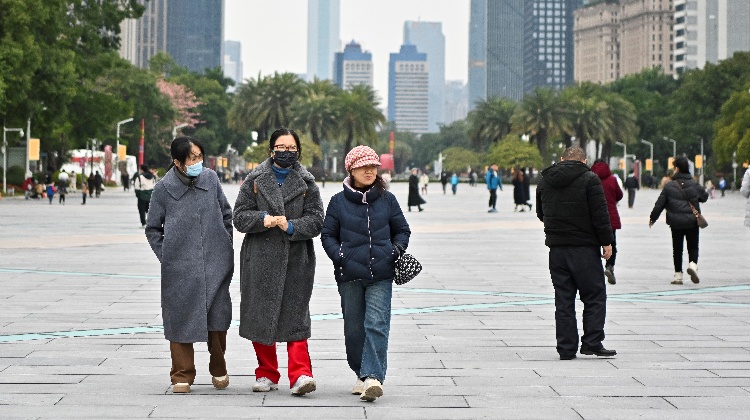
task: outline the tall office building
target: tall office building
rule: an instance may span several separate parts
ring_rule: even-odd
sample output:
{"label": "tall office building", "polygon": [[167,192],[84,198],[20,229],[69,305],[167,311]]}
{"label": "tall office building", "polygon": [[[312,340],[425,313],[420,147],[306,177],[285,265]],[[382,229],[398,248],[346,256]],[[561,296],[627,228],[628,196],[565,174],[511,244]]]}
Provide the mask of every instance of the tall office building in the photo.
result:
{"label": "tall office building", "polygon": [[200,74],[207,68],[221,67],[223,59],[223,22],[224,0],[169,1],[165,0],[138,0],[146,8],[143,16],[136,20],[126,20],[121,25],[122,42],[120,52],[121,56],[140,68],[147,68],[152,57],[159,52],[167,52],[176,63]]}
{"label": "tall office building", "polygon": [[343,52],[338,52],[335,54],[334,77],[334,82],[343,89],[349,89],[353,86],[363,84],[374,87],[372,55],[369,51],[363,52],[361,46],[352,39],[351,43],[347,44]]}
{"label": "tall office building", "polygon": [[448,80],[445,85],[444,119],[443,124],[448,125],[456,121],[465,119],[468,113],[468,88],[467,84],[460,80]]}
{"label": "tall office building", "polygon": [[562,88],[573,81],[573,11],[582,4],[584,0],[505,0],[499,1],[471,0],[469,70],[469,91],[470,109],[477,100],[492,97],[502,97],[520,101],[525,94],[540,86]]}
{"label": "tall office building", "polygon": [[429,65],[429,82],[428,95],[429,99],[428,132],[435,132],[439,131],[438,124],[444,122],[443,112],[445,99],[445,38],[442,32],[442,23],[436,22],[407,21],[404,23],[403,44],[412,44],[421,52],[427,54],[427,61]]}
{"label": "tall office building", "polygon": [[224,44],[224,52],[225,50],[223,65],[223,72],[224,76],[232,79],[235,83],[235,87],[230,87],[229,91],[235,91],[238,84],[243,83],[243,64],[241,58],[241,42],[228,40]]}
{"label": "tall office building", "polygon": [[388,120],[394,122],[398,131],[408,131],[419,134],[428,132],[428,108],[429,66],[426,53],[420,53],[414,45],[405,44],[400,47],[400,53],[390,53],[389,72]]}
{"label": "tall office building", "polygon": [[599,83],[608,83],[626,75],[640,73],[643,69],[660,68],[667,74],[673,74],[673,34],[672,27],[673,17],[672,0],[651,0],[647,3],[640,0],[621,0],[617,2],[593,3],[574,12],[575,28],[575,80]]}
{"label": "tall office building", "polygon": [[716,63],[721,60],[731,57],[736,51],[750,51],[750,3],[746,0],[674,0],[674,65],[676,74],[680,74],[689,69],[703,68],[706,63]]}
{"label": "tall office building", "polygon": [[308,21],[307,44],[307,81],[315,78],[333,80],[334,55],[340,48],[340,0],[308,0]]}

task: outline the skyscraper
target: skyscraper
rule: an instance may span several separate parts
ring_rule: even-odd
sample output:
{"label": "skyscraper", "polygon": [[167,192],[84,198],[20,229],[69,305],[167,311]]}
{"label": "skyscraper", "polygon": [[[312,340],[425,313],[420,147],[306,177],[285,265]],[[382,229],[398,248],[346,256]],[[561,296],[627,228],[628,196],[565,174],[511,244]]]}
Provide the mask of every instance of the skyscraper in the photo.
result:
{"label": "skyscraper", "polygon": [[429,68],[426,54],[420,53],[414,45],[405,44],[400,47],[400,53],[390,53],[389,72],[388,120],[394,122],[398,131],[408,131],[421,134],[428,132],[428,104]]}
{"label": "skyscraper", "polygon": [[499,1],[471,0],[469,79],[470,109],[476,100],[492,97],[500,97],[521,100],[525,94],[540,86],[560,88],[573,81],[573,11],[582,4],[584,0],[505,0]]}
{"label": "skyscraper", "polygon": [[334,55],[340,48],[340,0],[308,0],[307,66],[307,80],[312,80],[316,77],[331,80],[333,76]]}
{"label": "skyscraper", "polygon": [[736,51],[750,51],[750,3],[746,0],[674,0],[674,64],[676,73],[680,74],[689,69],[703,68],[706,63],[716,63],[721,60],[731,57]]}
{"label": "skyscraper", "polygon": [[403,43],[415,45],[417,50],[427,54],[427,61],[429,65],[429,84],[428,93],[429,101],[428,132],[438,132],[438,123],[444,123],[445,81],[445,38],[442,32],[442,23],[436,22],[406,21],[404,24]]}
{"label": "skyscraper", "polygon": [[466,83],[460,80],[450,80],[446,82],[445,89],[444,119],[443,123],[448,126],[455,121],[465,119],[468,113],[468,87]]}
{"label": "skyscraper", "polygon": [[371,53],[362,51],[361,45],[352,40],[351,43],[347,44],[343,52],[339,52],[335,53],[334,82],[343,89],[349,89],[353,86],[363,84],[373,87],[373,66]]}
{"label": "skyscraper", "polygon": [[223,59],[223,22],[224,0],[169,1],[165,0],[138,1],[146,7],[142,17],[136,20],[126,20],[121,25],[121,42],[120,55],[138,67],[146,69],[152,56],[159,52],[167,52],[176,63],[200,74],[207,68],[221,67]]}
{"label": "skyscraper", "polygon": [[241,42],[228,40],[224,44],[224,49],[225,51],[223,65],[223,70],[224,76],[230,78],[235,81],[235,87],[230,87],[229,91],[233,91],[236,89],[236,85],[243,82],[243,64],[241,58]]}

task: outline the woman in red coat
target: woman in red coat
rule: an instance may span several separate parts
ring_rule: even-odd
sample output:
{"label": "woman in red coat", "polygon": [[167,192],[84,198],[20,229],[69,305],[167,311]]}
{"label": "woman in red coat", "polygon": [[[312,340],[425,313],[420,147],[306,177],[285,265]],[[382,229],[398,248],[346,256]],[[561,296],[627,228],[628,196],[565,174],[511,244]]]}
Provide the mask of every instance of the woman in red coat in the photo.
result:
{"label": "woman in red coat", "polygon": [[612,256],[606,261],[605,270],[605,275],[610,284],[615,284],[616,280],[614,273],[615,260],[617,252],[616,241],[616,230],[621,228],[621,222],[617,208],[617,204],[623,197],[623,192],[607,164],[601,160],[596,160],[591,169],[601,180],[604,191],[607,204],[611,227],[613,231]]}

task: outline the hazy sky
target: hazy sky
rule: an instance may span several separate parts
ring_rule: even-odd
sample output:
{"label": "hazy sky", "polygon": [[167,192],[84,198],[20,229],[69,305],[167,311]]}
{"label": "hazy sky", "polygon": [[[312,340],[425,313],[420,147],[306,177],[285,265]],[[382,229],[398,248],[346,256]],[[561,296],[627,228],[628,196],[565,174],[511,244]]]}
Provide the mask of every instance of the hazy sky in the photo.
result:
{"label": "hazy sky", "polygon": [[[398,52],[403,40],[403,25],[406,20],[442,22],[446,42],[446,80],[466,80],[468,56],[469,0],[341,0],[340,16],[341,20],[340,33],[342,47],[353,39],[373,55],[375,88],[379,93],[382,106],[387,102],[388,70],[389,53]],[[241,41],[244,78],[256,77],[259,72],[265,76],[275,71],[302,74],[307,71],[307,0],[225,0],[225,39]]]}

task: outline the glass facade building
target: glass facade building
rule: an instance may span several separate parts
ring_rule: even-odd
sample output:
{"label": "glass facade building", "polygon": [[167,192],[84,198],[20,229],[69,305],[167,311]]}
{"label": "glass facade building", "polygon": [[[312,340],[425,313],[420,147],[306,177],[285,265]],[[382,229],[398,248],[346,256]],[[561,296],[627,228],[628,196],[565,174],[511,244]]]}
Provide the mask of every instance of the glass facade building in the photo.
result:
{"label": "glass facade building", "polygon": [[405,44],[400,47],[400,53],[390,53],[389,72],[388,120],[395,123],[397,130],[402,131],[407,131],[420,134],[428,132],[428,101],[429,67],[426,53],[420,53],[414,45]]}

